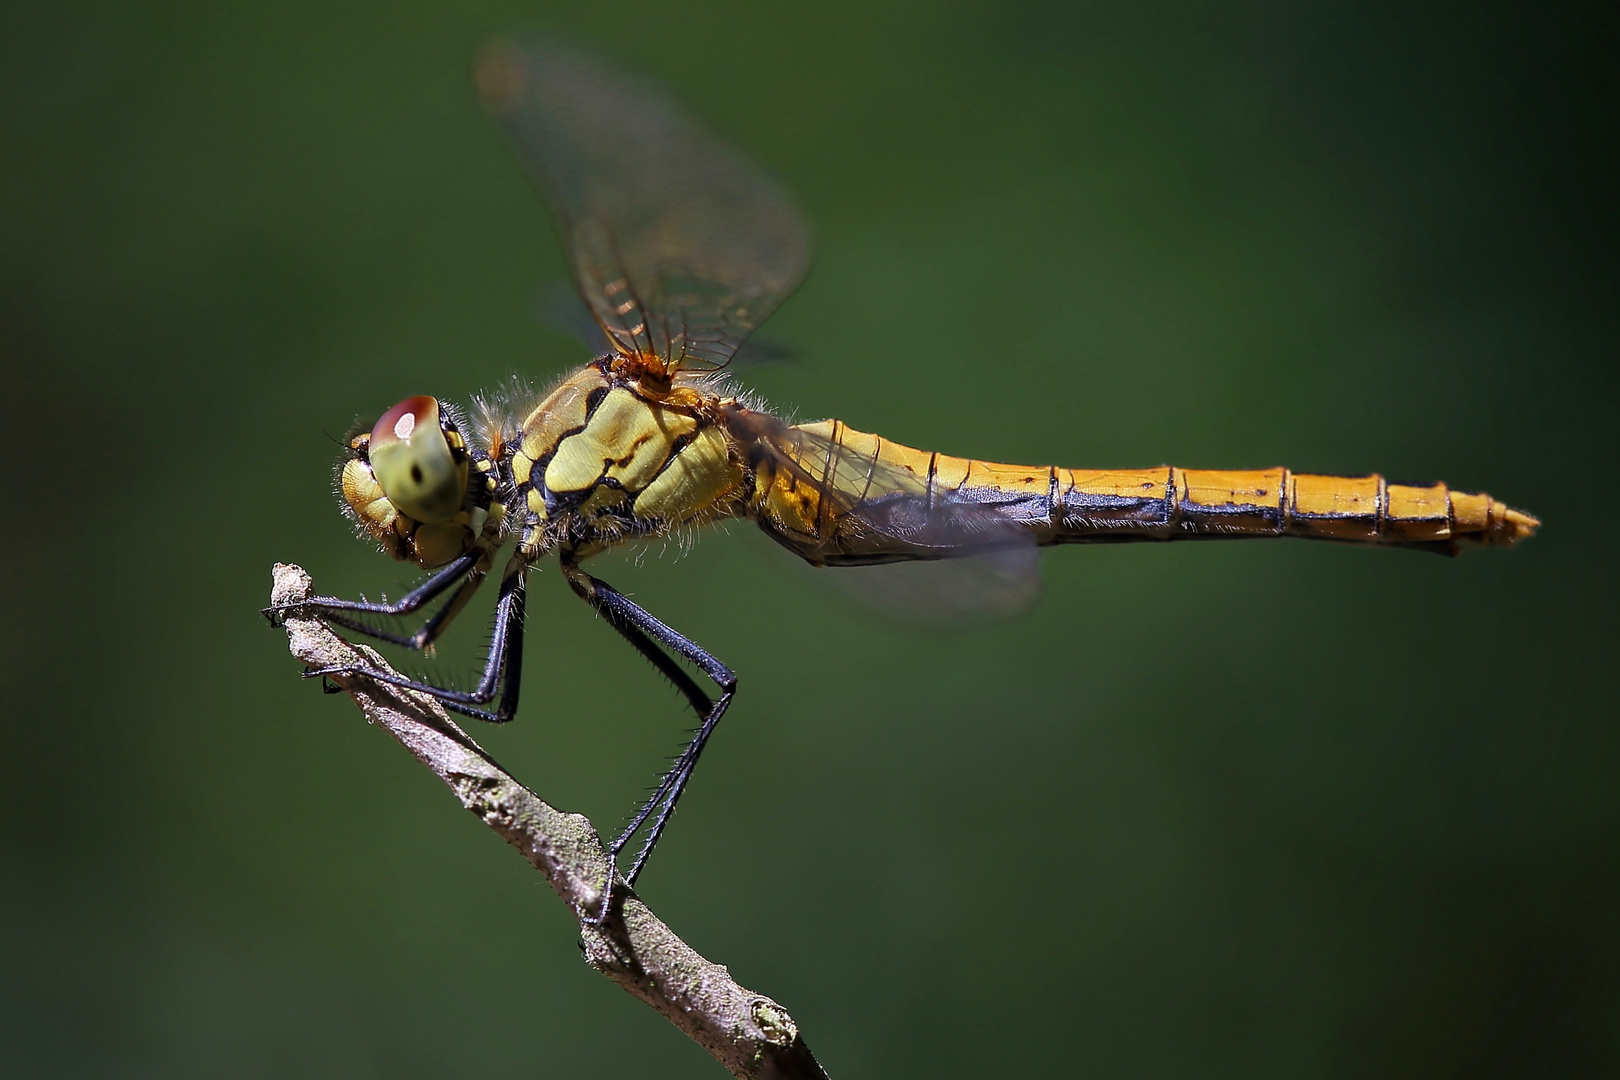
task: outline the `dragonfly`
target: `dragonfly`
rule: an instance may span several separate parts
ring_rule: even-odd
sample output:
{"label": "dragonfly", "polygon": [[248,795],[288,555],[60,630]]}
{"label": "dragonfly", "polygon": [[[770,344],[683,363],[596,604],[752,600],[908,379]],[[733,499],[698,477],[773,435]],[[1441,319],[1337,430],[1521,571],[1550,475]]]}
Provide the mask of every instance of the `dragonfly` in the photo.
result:
{"label": "dragonfly", "polygon": [[[641,836],[623,882],[635,886],[738,686],[732,668],[586,569],[586,560],[616,546],[743,518],[811,565],[829,568],[962,559],[1033,573],[1029,552],[1063,544],[1295,537],[1453,553],[1468,545],[1510,545],[1534,533],[1540,521],[1485,495],[1454,490],[1441,483],[1395,483],[1379,475],[1329,476],[1282,469],[1210,470],[1181,468],[1091,469],[997,463],[912,448],[835,420],[790,424],[738,387],[730,365],[753,331],[797,286],[809,266],[809,233],[791,199],[761,167],[709,131],[658,88],[555,41],[533,39],[488,45],[475,66],[475,85],[549,202],[575,287],[606,342],[606,350],[541,392],[515,385],[477,398],[467,410],[425,395],[406,398],[349,440],[337,473],[341,505],[360,531],[389,555],[429,574],[393,602],[314,596],[298,605],[343,628],[414,650],[429,651],[511,548],[499,575],[491,644],[475,687],[456,689],[365,666],[306,670],[306,676],[359,675],[431,696],[456,713],[498,724],[512,719],[520,705],[526,576],[553,554],[570,588],[675,686],[699,718],[693,735],[607,851],[614,862]],[[395,633],[380,618],[425,616],[418,628]],[[615,886],[610,869],[603,911]]]}

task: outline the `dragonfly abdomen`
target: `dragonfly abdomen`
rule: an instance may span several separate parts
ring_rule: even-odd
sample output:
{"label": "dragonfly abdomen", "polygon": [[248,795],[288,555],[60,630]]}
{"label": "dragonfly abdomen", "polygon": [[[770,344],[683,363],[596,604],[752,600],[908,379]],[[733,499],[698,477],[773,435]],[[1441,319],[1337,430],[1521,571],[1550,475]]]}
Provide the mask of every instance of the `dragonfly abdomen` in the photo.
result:
{"label": "dragonfly abdomen", "polygon": [[1539,521],[1485,495],[1453,491],[1443,484],[1397,484],[1374,475],[1348,477],[1295,473],[1285,468],[1241,471],[1199,470],[1165,466],[1136,470],[1088,470],[996,463],[917,450],[831,420],[789,427],[766,415],[736,408],[727,417],[732,436],[771,453],[756,453],[752,514],[772,536],[818,565],[851,565],[944,557],[1015,542],[1031,533],[1039,544],[1291,536],[1414,547],[1451,553],[1462,542],[1505,545],[1532,534]]}
{"label": "dragonfly abdomen", "polygon": [[1485,495],[1450,490],[1445,484],[1395,484],[1376,474],[1346,477],[1292,472],[1285,468],[1238,471],[1184,469],[1166,466],[1144,470],[1054,470],[1057,494],[1050,542],[1106,542],[1112,540],[1286,536],[1406,546],[1452,553],[1460,542],[1505,546],[1532,534],[1540,521]]}

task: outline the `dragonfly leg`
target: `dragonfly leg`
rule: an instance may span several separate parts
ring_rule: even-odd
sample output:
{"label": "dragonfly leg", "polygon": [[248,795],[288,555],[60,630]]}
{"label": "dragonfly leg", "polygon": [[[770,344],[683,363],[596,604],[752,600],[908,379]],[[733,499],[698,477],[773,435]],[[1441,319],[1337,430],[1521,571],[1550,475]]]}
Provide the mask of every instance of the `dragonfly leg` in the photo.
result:
{"label": "dragonfly leg", "polygon": [[[512,719],[518,704],[521,680],[525,595],[523,570],[518,570],[507,575],[502,581],[489,653],[477,686],[472,691],[458,691],[361,665],[347,665],[305,670],[305,678],[327,677],[337,675],[359,675],[394,686],[432,696],[447,708],[463,715],[494,723],[503,723]],[[496,697],[499,689],[499,700],[494,709],[482,708]]]}
{"label": "dragonfly leg", "polygon": [[[580,569],[565,554],[561,568],[575,591],[679,689],[699,716],[699,727],[652,793],[619,836],[607,848],[616,865],[617,857],[650,820],[646,836],[625,876],[627,885],[633,886],[667,824],[707,742],[734,696],[737,683],[735,674],[711,654],[651,615],[612,587]],[[710,698],[670,656],[671,652],[700,669],[721,691],[718,698]],[[601,918],[605,918],[611,899],[611,888],[605,891]]]}
{"label": "dragonfly leg", "polygon": [[[292,604],[267,607],[261,611],[273,626],[279,626],[285,611],[296,609],[316,609],[326,621],[373,638],[416,650],[424,649],[438,638],[483,582],[492,553],[475,548],[434,573],[395,602],[352,601],[334,597],[317,596]],[[401,616],[412,614],[444,592],[459,580],[461,584],[448,602],[419,628],[409,635],[397,634],[374,626],[344,612],[362,615]]]}
{"label": "dragonfly leg", "polygon": [[410,635],[396,634],[335,611],[325,610],[321,616],[329,622],[377,639],[418,651],[424,650],[436,642],[482,584],[487,574],[486,568],[476,568],[467,575],[448,601]]}

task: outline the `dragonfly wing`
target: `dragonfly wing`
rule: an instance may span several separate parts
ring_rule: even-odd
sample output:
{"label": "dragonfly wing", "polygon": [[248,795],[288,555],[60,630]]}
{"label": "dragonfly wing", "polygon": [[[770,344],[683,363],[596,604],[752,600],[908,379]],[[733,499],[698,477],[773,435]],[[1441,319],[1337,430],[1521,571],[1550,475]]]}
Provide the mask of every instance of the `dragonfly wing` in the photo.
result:
{"label": "dragonfly wing", "polygon": [[615,345],[589,308],[582,301],[578,290],[569,283],[556,279],[542,287],[535,296],[534,309],[540,320],[555,330],[573,339],[596,355],[617,351]]}
{"label": "dragonfly wing", "polygon": [[[553,329],[573,339],[596,355],[615,351],[615,346],[571,283],[558,279],[542,287],[535,295],[534,310],[537,317]],[[749,338],[732,357],[730,363],[732,370],[745,367],[757,367],[769,364],[789,364],[800,360],[800,353],[792,346],[755,334]]]}
{"label": "dragonfly wing", "polygon": [[867,566],[816,575],[856,603],[903,625],[940,629],[960,629],[1012,617],[1032,607],[1041,593],[1037,548],[1023,547],[980,552],[949,559]]}
{"label": "dragonfly wing", "polygon": [[615,349],[624,355],[657,357],[671,369],[723,366],[801,280],[809,262],[809,234],[791,200],[759,166],[707,131],[655,87],[604,67],[580,52],[543,39],[493,42],[480,56],[475,75],[485,106],[503,125],[550,201],[576,287]]}
{"label": "dragonfly wing", "polygon": [[1006,616],[1026,608],[1040,595],[1036,530],[1046,519],[1026,515],[1023,503],[982,488],[963,489],[942,485],[928,465],[931,456],[831,422],[779,428],[767,440],[778,470],[817,494],[814,523],[795,546],[829,564],[863,567],[846,582],[861,600],[910,621],[960,621],[963,617]]}

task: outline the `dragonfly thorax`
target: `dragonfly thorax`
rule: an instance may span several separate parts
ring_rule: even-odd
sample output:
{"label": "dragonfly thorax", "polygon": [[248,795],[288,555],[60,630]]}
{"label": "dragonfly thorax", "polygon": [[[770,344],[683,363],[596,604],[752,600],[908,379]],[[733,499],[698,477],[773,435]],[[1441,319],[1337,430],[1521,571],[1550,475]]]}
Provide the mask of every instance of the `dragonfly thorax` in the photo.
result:
{"label": "dragonfly thorax", "polygon": [[627,374],[613,358],[603,358],[571,374],[522,417],[509,459],[509,477],[516,504],[526,519],[523,546],[536,551],[562,539],[579,546],[602,546],[622,539],[661,534],[674,528],[733,514],[744,473],[716,415],[718,397],[700,388],[676,384],[667,388]]}

